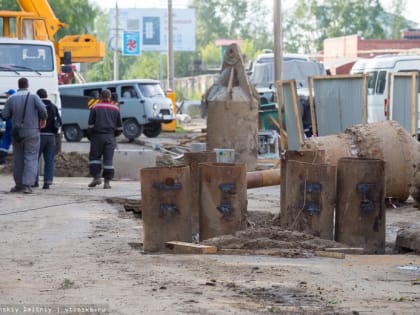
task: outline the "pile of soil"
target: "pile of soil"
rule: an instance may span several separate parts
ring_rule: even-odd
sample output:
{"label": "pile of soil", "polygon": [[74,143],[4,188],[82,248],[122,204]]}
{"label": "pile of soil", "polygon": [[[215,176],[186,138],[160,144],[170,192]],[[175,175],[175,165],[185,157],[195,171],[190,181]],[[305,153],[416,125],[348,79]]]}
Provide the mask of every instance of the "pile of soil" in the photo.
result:
{"label": "pile of soil", "polygon": [[219,252],[226,254],[272,255],[291,258],[302,257],[309,257],[314,256],[315,251],[321,251],[330,248],[345,247],[347,246],[331,240],[326,240],[307,234],[301,232],[285,230],[279,226],[279,222],[271,212],[261,211],[248,211],[248,219],[249,225],[246,230],[237,232],[233,235],[225,235],[202,241],[202,244],[216,246]]}
{"label": "pile of soil", "polygon": [[[60,177],[84,177],[89,175],[88,160],[88,153],[70,152],[61,152],[56,155],[55,160],[55,176]],[[11,174],[13,165],[13,157],[10,153],[7,158],[6,163],[0,170],[0,174]]]}
{"label": "pile of soil", "polygon": [[88,155],[87,153],[73,152],[61,152],[56,155],[55,160],[55,176],[60,177],[82,177],[89,176]]}

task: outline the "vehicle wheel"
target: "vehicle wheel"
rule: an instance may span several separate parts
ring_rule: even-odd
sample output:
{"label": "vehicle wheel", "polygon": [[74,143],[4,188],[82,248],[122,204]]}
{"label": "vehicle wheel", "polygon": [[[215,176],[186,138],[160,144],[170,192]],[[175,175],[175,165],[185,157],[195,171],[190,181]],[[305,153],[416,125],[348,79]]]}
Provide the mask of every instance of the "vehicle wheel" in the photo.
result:
{"label": "vehicle wheel", "polygon": [[146,137],[153,138],[159,136],[161,132],[162,128],[161,124],[159,123],[150,123],[152,124],[147,124],[144,128],[143,132]]}
{"label": "vehicle wheel", "polygon": [[80,129],[78,125],[65,125],[67,126],[63,126],[63,133],[66,140],[66,141],[71,142],[80,142],[83,136],[82,130]]}
{"label": "vehicle wheel", "polygon": [[131,141],[140,136],[142,129],[135,119],[128,119],[123,122],[123,133],[125,137]]}

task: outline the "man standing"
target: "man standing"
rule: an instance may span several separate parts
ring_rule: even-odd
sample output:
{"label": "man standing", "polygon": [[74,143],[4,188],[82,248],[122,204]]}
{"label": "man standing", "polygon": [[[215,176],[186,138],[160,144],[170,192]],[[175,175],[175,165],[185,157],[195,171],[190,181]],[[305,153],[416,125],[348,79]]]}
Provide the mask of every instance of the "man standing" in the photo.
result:
{"label": "man standing", "polygon": [[[12,121],[10,118],[6,121],[5,132],[2,137],[0,143],[0,165],[4,164],[6,163],[6,159],[11,143],[11,135]],[[5,93],[8,98],[12,95],[16,93],[16,91],[12,89],[7,90]]]}
{"label": "man standing", "polygon": [[[45,127],[40,130],[40,144],[39,157],[43,156],[44,162],[44,180],[43,189],[48,189],[53,182],[56,148],[56,136],[60,127],[62,124],[62,122],[57,106],[51,102],[48,98],[47,91],[44,89],[40,89],[35,93],[40,97],[42,101],[46,106],[47,111],[48,115]],[[34,186],[38,188],[38,175]]]}
{"label": "man standing", "polygon": [[88,123],[88,136],[90,141],[89,166],[90,174],[93,178],[92,182],[87,187],[94,187],[101,184],[101,169],[103,164],[102,176],[104,179],[104,189],[111,189],[110,180],[112,180],[114,176],[113,157],[116,146],[116,141],[115,137],[122,133],[122,124],[119,107],[111,103],[111,92],[107,89],[103,89],[100,97],[101,101],[92,107],[90,113]]}
{"label": "man standing", "polygon": [[[38,170],[38,158],[40,143],[40,128],[45,127],[47,115],[47,111],[45,106],[36,94],[31,94],[28,90],[29,84],[27,78],[20,78],[18,81],[18,90],[16,94],[11,97],[6,101],[2,116],[3,120],[12,119],[12,133],[13,155],[14,162],[13,165],[13,173],[15,185],[10,192],[22,192],[28,194],[32,193],[31,187],[35,182]],[[13,137],[13,130],[16,128],[19,137]]]}

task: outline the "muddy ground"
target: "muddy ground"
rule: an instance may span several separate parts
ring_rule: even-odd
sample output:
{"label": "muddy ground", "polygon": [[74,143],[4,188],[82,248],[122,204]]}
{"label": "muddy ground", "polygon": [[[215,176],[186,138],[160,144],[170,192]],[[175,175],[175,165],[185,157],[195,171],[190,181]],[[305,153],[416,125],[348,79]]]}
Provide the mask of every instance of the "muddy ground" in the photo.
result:
{"label": "muddy ground", "polygon": [[[387,209],[387,255],[364,255],[346,254],[337,258],[318,255],[326,248],[346,246],[298,232],[282,230],[274,218],[280,209],[279,186],[264,187],[248,190],[248,228],[244,231],[206,241],[220,249],[216,255],[146,254],[142,252],[142,228],[140,186],[138,182],[125,181],[113,182],[112,190],[87,189],[87,152],[83,149],[78,151],[68,150],[63,142],[64,152],[57,156],[57,176],[50,190],[36,190],[34,195],[27,196],[8,193],[12,181],[9,167],[2,168],[0,177],[0,314],[244,314],[417,314],[420,307],[420,255],[395,247],[396,235],[403,229],[420,229],[420,212],[411,201]],[[178,149],[185,147],[187,142],[201,136],[199,130],[181,136],[167,135],[167,145],[163,134],[159,143],[169,150],[176,143],[181,143]],[[161,163],[171,163],[166,154]],[[149,145],[146,140],[138,145]]]}

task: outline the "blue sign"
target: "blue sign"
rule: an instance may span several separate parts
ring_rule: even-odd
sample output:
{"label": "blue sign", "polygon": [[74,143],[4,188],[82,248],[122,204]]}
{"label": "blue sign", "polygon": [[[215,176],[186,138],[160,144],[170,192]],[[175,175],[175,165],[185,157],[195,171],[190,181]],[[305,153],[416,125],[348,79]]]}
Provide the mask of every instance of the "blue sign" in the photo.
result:
{"label": "blue sign", "polygon": [[123,52],[122,52],[124,56],[138,56],[140,53],[140,33],[138,32],[124,32],[123,37]]}
{"label": "blue sign", "polygon": [[160,18],[158,17],[144,16],[142,25],[143,29],[143,43],[146,45],[160,45]]}

